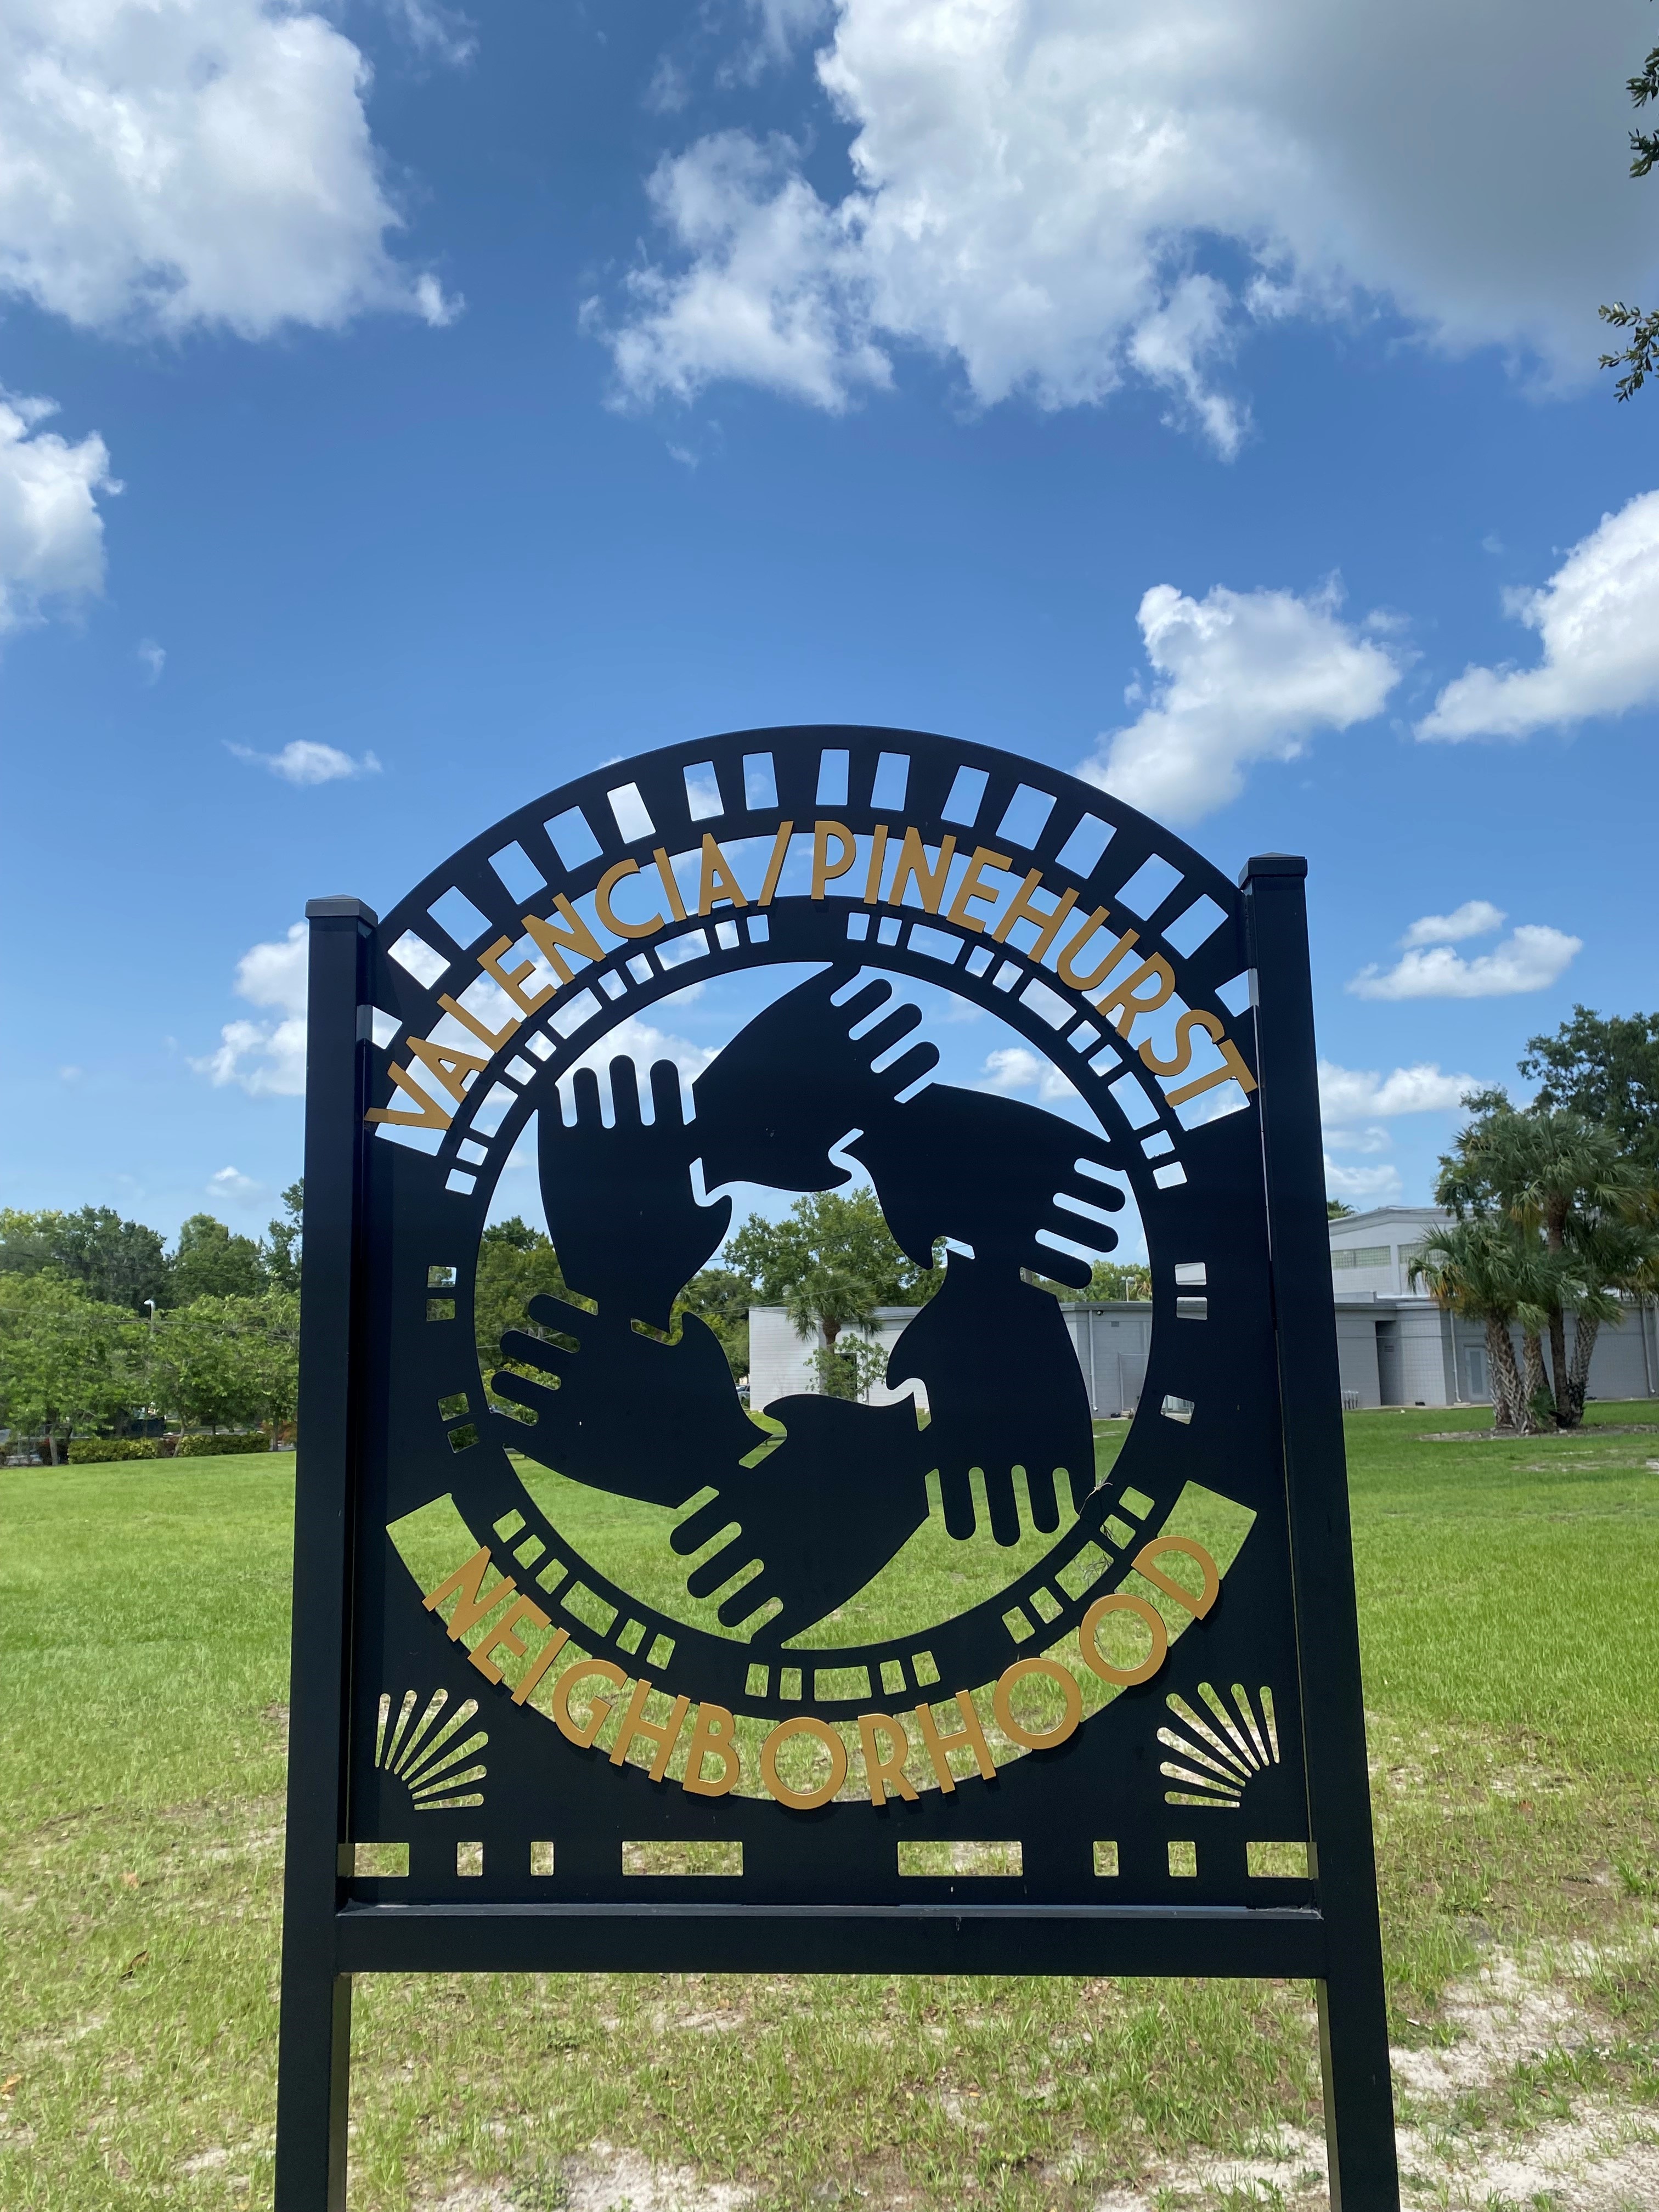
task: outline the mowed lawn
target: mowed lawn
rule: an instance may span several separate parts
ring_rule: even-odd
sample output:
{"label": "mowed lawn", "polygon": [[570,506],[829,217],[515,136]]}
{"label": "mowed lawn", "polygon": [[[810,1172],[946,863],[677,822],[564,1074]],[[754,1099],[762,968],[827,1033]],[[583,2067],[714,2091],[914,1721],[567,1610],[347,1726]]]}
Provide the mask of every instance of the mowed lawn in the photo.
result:
{"label": "mowed lawn", "polygon": [[[169,2202],[209,2211],[270,2203],[291,1458],[270,1456],[0,1474],[0,2205],[76,2212]],[[1309,1990],[1302,1985],[640,1978],[368,1980],[357,1992],[353,2207],[495,2203],[549,2212],[564,2201],[563,2161],[599,2142],[748,2186],[758,2208],[851,2201],[1071,2212],[1182,2148],[1231,2148],[1273,2121],[1316,2124],[1319,2081]],[[1580,1435],[1515,1443],[1422,1440],[1481,1415],[1366,1413],[1348,1421],[1385,1929],[1396,2039],[1420,2044],[1448,2033],[1437,2009],[1449,1982],[1498,1942],[1561,1976],[1601,2029],[1570,2061],[1576,2085],[1659,2105],[1659,1978],[1635,1944],[1659,1899],[1659,1431],[1617,1433],[1619,1423],[1659,1421],[1651,1406],[1598,1407]],[[1559,2075],[1522,2065],[1502,2086],[1512,2125],[1559,2107]]]}

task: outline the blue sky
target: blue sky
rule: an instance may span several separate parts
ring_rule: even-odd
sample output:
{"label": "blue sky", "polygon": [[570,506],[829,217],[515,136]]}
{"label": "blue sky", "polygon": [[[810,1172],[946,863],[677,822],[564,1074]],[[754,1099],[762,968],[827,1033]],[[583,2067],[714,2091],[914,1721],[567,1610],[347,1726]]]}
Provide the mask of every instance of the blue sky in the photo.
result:
{"label": "blue sky", "polygon": [[[257,1228],[301,1164],[291,932],[308,895],[349,890],[384,910],[447,851],[514,805],[605,759],[714,729],[847,720],[945,730],[1099,775],[1233,870],[1256,849],[1307,852],[1335,1188],[1358,1201],[1425,1200],[1462,1076],[1507,1079],[1525,1040],[1584,1002],[1613,1012],[1659,1004],[1651,907],[1659,670],[1659,392],[1614,405],[1595,306],[1655,290],[1659,187],[1626,179],[1625,80],[1653,40],[1650,9],[1423,0],[1368,20],[1313,0],[851,0],[674,9],[554,1],[446,15],[426,0],[281,13],[254,0],[99,0],[77,13],[2,0],[0,58],[0,688],[8,810],[4,1202],[114,1205],[168,1230],[201,1206]],[[987,1081],[993,1039],[959,1024],[949,1072]]]}

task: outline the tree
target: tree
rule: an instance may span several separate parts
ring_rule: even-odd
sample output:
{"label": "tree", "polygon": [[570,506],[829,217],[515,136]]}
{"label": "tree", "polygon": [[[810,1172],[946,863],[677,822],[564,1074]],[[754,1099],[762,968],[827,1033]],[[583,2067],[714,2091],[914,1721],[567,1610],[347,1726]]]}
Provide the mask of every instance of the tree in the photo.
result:
{"label": "tree", "polygon": [[200,1212],[187,1218],[180,1228],[171,1264],[172,1301],[176,1307],[187,1307],[204,1297],[256,1297],[266,1287],[265,1258],[261,1246],[253,1239],[234,1233],[213,1216]]}
{"label": "tree", "polygon": [[1625,1155],[1651,1167],[1659,1165],[1659,1014],[1605,1018],[1577,1004],[1571,1020],[1562,1024],[1554,1036],[1532,1036],[1519,1066],[1522,1075],[1540,1083],[1534,1103],[1546,1109],[1567,1108],[1613,1130]]}
{"label": "tree", "polygon": [[510,1329],[540,1337],[549,1333],[528,1316],[529,1300],[541,1294],[574,1303],[547,1235],[515,1216],[485,1228],[481,1239],[474,1292],[475,1342],[482,1374],[486,1377],[502,1368],[534,1376],[536,1370],[502,1360],[501,1338]]}
{"label": "tree", "polygon": [[49,1268],[80,1285],[94,1300],[140,1310],[149,1297],[164,1304],[169,1296],[167,1265],[161,1234],[140,1223],[125,1220],[108,1206],[85,1206],[72,1214],[53,1210],[32,1212],[0,1209],[0,1272],[34,1274]]}
{"label": "tree", "polygon": [[1566,1108],[1516,1109],[1501,1091],[1471,1097],[1477,1118],[1460,1133],[1453,1153],[1443,1159],[1436,1197],[1462,1220],[1494,1215],[1504,1222],[1532,1255],[1533,1303],[1540,1309],[1551,1346],[1547,1379],[1534,1340],[1538,1332],[1522,1318],[1528,1395],[1544,1390],[1555,1419],[1565,1427],[1583,1419],[1582,1378],[1577,1397],[1572,1376],[1588,1372],[1588,1356],[1570,1369],[1565,1346],[1565,1313],[1575,1310],[1592,1332],[1612,1310],[1601,1272],[1614,1224],[1635,1224],[1653,1213],[1654,1198],[1650,1176],[1622,1156],[1613,1132]]}
{"label": "tree", "polygon": [[1439,1305],[1484,1324],[1496,1427],[1526,1434],[1536,1433],[1539,1419],[1516,1364],[1510,1331],[1513,1321],[1537,1311],[1528,1300],[1537,1285],[1528,1279],[1527,1248],[1511,1224],[1487,1215],[1455,1222],[1437,1230],[1414,1251],[1407,1270],[1413,1287],[1420,1282]]}
{"label": "tree", "polygon": [[[1621,301],[1599,307],[1598,315],[1604,323],[1631,334],[1620,352],[1600,356],[1601,368],[1625,369],[1614,389],[1620,403],[1631,398],[1659,367],[1659,311],[1644,312]],[[1640,74],[1626,81],[1632,103],[1638,110],[1659,98],[1659,46],[1650,52]],[[1630,132],[1631,177],[1639,179],[1647,176],[1659,161],[1659,132]]]}
{"label": "tree", "polygon": [[733,1268],[715,1267],[704,1269],[688,1284],[675,1304],[675,1313],[690,1312],[709,1327],[720,1343],[735,1378],[742,1380],[749,1371],[749,1309],[757,1300],[755,1286],[746,1275]]}
{"label": "tree", "polygon": [[297,1294],[301,1285],[304,1183],[302,1177],[286,1188],[280,1195],[284,1215],[268,1223],[269,1244],[265,1259],[266,1273],[274,1288]]}
{"label": "tree", "polygon": [[934,1293],[943,1278],[943,1269],[917,1269],[893,1239],[873,1191],[864,1186],[846,1193],[831,1191],[798,1197],[782,1221],[769,1221],[754,1213],[728,1241],[722,1258],[755,1285],[759,1304],[787,1304],[793,1289],[816,1270],[859,1282],[870,1306],[920,1304]]}
{"label": "tree", "polygon": [[1327,1197],[1328,1219],[1334,1219],[1352,1218],[1355,1209],[1343,1201]]}
{"label": "tree", "polygon": [[123,1419],[145,1395],[143,1363],[148,1332],[125,1307],[90,1298],[77,1283],[53,1268],[29,1275],[15,1271],[0,1275],[0,1417],[15,1435],[41,1437],[50,1464],[59,1464],[58,1445],[77,1427],[96,1427]]}

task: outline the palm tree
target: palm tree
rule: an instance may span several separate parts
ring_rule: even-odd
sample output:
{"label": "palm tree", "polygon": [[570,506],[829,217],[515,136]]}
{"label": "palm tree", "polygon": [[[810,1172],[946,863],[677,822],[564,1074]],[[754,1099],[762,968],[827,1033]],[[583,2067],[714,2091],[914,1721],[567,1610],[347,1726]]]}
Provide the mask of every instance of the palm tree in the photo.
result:
{"label": "palm tree", "polygon": [[1496,1427],[1524,1435],[1536,1434],[1539,1425],[1531,1392],[1523,1383],[1510,1332],[1514,1321],[1537,1316],[1536,1290],[1528,1250],[1508,1224],[1487,1214],[1455,1222],[1431,1235],[1413,1255],[1407,1273],[1414,1287],[1420,1282],[1442,1307],[1484,1324]]}
{"label": "palm tree", "polygon": [[[1546,1395],[1561,1426],[1575,1426],[1582,1418],[1583,1385],[1597,1329],[1617,1309],[1605,1296],[1615,1228],[1652,1212],[1651,1180],[1636,1164],[1623,1158],[1614,1133],[1569,1109],[1517,1110],[1501,1091],[1474,1099],[1480,1116],[1460,1133],[1454,1154],[1443,1160],[1436,1196],[1463,1219],[1495,1212],[1505,1218],[1526,1243],[1541,1247],[1548,1265],[1536,1274],[1541,1322],[1550,1339],[1550,1369],[1546,1378],[1537,1330],[1522,1327],[1528,1395]],[[1570,1365],[1566,1346],[1565,1314],[1574,1310],[1589,1341]]]}

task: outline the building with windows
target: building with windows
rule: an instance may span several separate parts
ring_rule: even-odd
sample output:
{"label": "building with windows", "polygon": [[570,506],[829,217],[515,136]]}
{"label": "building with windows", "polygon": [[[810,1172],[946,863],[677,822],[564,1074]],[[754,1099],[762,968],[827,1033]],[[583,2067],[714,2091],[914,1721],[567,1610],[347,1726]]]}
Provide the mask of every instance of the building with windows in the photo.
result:
{"label": "building with windows", "polygon": [[[1389,1206],[1333,1219],[1329,1230],[1341,1387],[1350,1409],[1385,1406],[1432,1407],[1491,1402],[1484,1325],[1444,1312],[1409,1279],[1412,1257],[1450,1215],[1437,1207]],[[1149,1303],[1068,1303],[1063,1310],[1097,1419],[1131,1413],[1138,1403],[1150,1348],[1153,1310]],[[1659,1311],[1632,1302],[1597,1337],[1588,1384],[1592,1398],[1620,1399],[1659,1396]],[[776,1398],[816,1388],[811,1352],[781,1308],[750,1309],[750,1404],[758,1410]],[[914,1309],[881,1309],[877,1334],[890,1352]],[[877,1384],[870,1402],[885,1403],[899,1394],[895,1394]]]}

